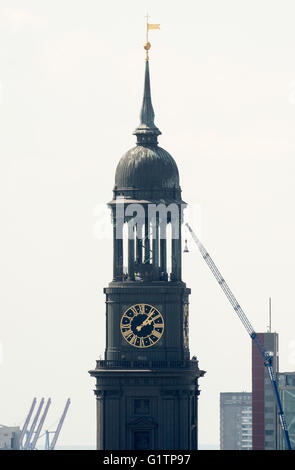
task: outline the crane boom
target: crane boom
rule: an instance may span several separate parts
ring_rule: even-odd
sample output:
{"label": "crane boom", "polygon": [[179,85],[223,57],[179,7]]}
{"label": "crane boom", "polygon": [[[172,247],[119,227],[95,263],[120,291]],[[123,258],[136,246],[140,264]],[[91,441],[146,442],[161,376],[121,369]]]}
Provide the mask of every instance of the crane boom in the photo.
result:
{"label": "crane boom", "polygon": [[45,409],[41,417],[34,437],[31,443],[31,449],[34,450],[41,431],[46,417],[47,415],[48,410],[51,403],[51,399],[49,398],[48,397],[47,403],[45,407]]}
{"label": "crane boom", "polygon": [[28,427],[31,417],[37,401],[37,398],[35,397],[30,408],[29,412],[27,416],[24,424],[20,435],[19,442],[20,448],[22,448],[22,442]]}
{"label": "crane boom", "polygon": [[277,384],[272,364],[272,357],[264,348],[246,315],[215,264],[211,257],[188,223],[186,225],[202,256],[212,272],[241,321],[253,341],[256,345],[263,359],[265,367],[267,368],[269,376],[272,386],[277,406],[280,423],[285,438],[287,450],[292,450],[288,430],[286,421],[282,407]]}
{"label": "crane boom", "polygon": [[26,450],[30,448],[30,441],[32,437],[40,414],[44,403],[44,398],[42,398],[39,404],[36,414],[34,418],[29,432],[24,446],[23,449]]}
{"label": "crane boom", "polygon": [[70,404],[70,399],[68,399],[66,403],[65,408],[58,424],[58,426],[55,433],[49,448],[49,450],[54,450],[54,448],[55,446],[59,435],[65,418]]}

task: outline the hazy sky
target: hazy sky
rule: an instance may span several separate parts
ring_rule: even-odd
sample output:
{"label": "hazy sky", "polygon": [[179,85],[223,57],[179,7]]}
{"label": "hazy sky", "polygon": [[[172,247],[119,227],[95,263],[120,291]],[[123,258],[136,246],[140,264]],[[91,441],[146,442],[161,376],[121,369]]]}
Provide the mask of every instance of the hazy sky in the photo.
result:
{"label": "hazy sky", "polygon": [[[196,212],[199,234],[257,331],[266,331],[268,322],[268,296],[273,298],[273,327],[279,334],[281,371],[295,370],[294,240],[295,114],[295,0],[221,0],[196,1],[82,0],[2,0],[0,5],[0,194],[1,222],[0,307],[1,311],[0,424],[22,424],[33,397],[51,397],[53,401],[45,428],[53,429],[68,396],[72,401],[59,441],[59,445],[94,445],[96,431],[94,381],[88,374],[105,347],[105,309],[103,289],[112,278],[112,247],[102,224],[102,209],[112,197],[115,168],[122,154],[134,145],[133,131],[138,124],[143,87],[144,64],[145,16],[147,9],[153,22],[161,24],[161,31],[151,31],[151,83],[156,125],[161,129],[160,145],[170,152],[178,163],[184,200],[190,204],[190,213]],[[207,373],[200,381],[199,418],[199,441],[201,445],[219,443],[219,392],[251,390],[250,340],[204,261],[189,239],[190,252],[184,259],[184,280],[192,290],[190,310],[190,347]]]}

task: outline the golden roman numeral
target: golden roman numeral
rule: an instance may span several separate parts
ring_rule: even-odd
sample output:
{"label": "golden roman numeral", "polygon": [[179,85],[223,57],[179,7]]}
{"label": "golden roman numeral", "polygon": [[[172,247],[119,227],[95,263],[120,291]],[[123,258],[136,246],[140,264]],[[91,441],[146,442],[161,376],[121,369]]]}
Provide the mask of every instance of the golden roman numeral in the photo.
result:
{"label": "golden roman numeral", "polygon": [[153,329],[152,334],[158,338],[158,340],[161,336],[161,333],[157,332],[159,331],[154,330]]}
{"label": "golden roman numeral", "polygon": [[134,335],[129,342],[130,344],[134,345],[136,341],[137,337]]}
{"label": "golden roman numeral", "polygon": [[126,331],[122,331],[123,336],[126,338],[131,334],[132,334],[132,333],[131,329],[130,329]]}
{"label": "golden roman numeral", "polygon": [[161,318],[161,315],[159,314],[154,317],[152,317],[153,322],[154,321],[159,318]]}
{"label": "golden roman numeral", "polygon": [[140,314],[144,314],[145,312],[145,304],[140,304],[139,306],[140,310]]}

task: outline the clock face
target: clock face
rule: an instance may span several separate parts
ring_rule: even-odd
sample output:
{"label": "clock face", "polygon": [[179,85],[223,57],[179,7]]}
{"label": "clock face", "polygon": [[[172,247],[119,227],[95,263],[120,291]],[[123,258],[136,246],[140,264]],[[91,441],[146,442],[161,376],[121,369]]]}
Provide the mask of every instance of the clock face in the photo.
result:
{"label": "clock face", "polygon": [[127,309],[122,316],[120,326],[122,335],[126,342],[135,347],[140,348],[145,348],[150,347],[157,343],[163,335],[164,329],[164,320],[162,315],[158,309],[151,305],[147,304],[136,304]]}

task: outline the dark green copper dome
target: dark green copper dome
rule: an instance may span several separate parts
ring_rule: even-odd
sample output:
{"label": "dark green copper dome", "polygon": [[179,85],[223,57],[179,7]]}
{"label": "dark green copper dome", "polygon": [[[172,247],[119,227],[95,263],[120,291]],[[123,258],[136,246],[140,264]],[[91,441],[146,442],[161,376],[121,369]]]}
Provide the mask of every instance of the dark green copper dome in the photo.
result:
{"label": "dark green copper dome", "polygon": [[114,198],[125,196],[130,199],[143,200],[181,200],[181,190],[179,184],[179,175],[176,163],[172,156],[165,150],[157,145],[157,138],[161,133],[154,123],[154,112],[152,104],[150,89],[149,64],[148,59],[146,63],[143,104],[140,115],[140,123],[134,133],[137,137],[137,145],[125,153],[119,162],[116,171],[115,179]]}
{"label": "dark green copper dome", "polygon": [[170,154],[159,146],[146,146],[139,145],[129,150],[121,159],[117,167],[115,179],[115,184],[118,189],[128,188],[145,189],[168,189],[179,188],[179,178],[177,166],[174,160]]}

